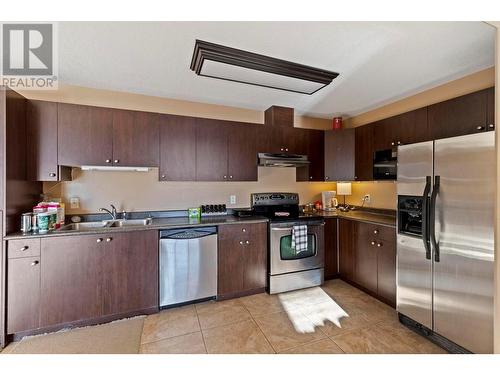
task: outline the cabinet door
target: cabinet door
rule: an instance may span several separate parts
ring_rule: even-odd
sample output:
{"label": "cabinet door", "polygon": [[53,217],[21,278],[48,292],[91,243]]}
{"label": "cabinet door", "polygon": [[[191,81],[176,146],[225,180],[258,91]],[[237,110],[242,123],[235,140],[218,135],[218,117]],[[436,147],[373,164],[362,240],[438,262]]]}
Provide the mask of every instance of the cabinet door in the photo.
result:
{"label": "cabinet door", "polygon": [[428,112],[429,128],[432,135],[432,139],[438,139],[471,134],[487,130],[487,90],[480,91],[435,104],[428,107]]}
{"label": "cabinet door", "polygon": [[113,164],[117,166],[132,166],[155,167],[159,165],[159,114],[155,113],[121,110],[113,110]]}
{"label": "cabinet door", "polygon": [[227,125],[228,143],[228,180],[237,181],[258,181],[257,156],[257,126],[249,124],[244,124],[232,123]]}
{"label": "cabinet door", "polygon": [[350,281],[354,281],[354,238],[355,234],[354,229],[354,222],[349,220],[339,219],[339,250],[339,266],[340,276]]}
{"label": "cabinet door", "polygon": [[396,241],[395,234],[393,240],[387,240],[379,241],[380,247],[378,247],[378,295],[384,300],[393,306],[396,304]]}
{"label": "cabinet door", "polygon": [[92,235],[83,235],[52,238],[42,238],[41,243],[41,252],[42,256],[41,269],[41,327],[99,317],[102,313],[102,295],[101,288],[102,268],[102,259],[105,243],[100,236]]}
{"label": "cabinet door", "polygon": [[103,294],[103,315],[108,315],[143,310],[158,306],[158,232],[153,230],[107,235],[104,240],[105,251],[103,255],[103,282],[102,286]]}
{"label": "cabinet door", "polygon": [[354,180],[355,174],[355,129],[342,129],[344,130],[330,131],[326,131],[325,134],[324,150],[325,168],[325,180],[330,181],[350,181]]}
{"label": "cabinet door", "polygon": [[228,178],[228,157],[227,134],[227,125],[216,120],[202,119],[197,119],[196,140],[196,179],[199,181],[226,181]]}
{"label": "cabinet door", "polygon": [[267,223],[257,223],[259,224],[241,225],[235,226],[234,231],[239,232],[239,236],[243,242],[242,248],[241,262],[244,263],[243,290],[252,290],[266,287],[267,271]]}
{"label": "cabinet door", "polygon": [[59,165],[71,166],[94,165],[109,165],[112,160],[113,134],[112,127],[112,109],[68,104],[58,103],[58,131],[57,135],[58,143],[58,161]]}
{"label": "cabinet door", "polygon": [[171,115],[161,115],[160,120],[160,166],[159,170],[160,176],[160,181],[196,181],[196,118]]}
{"label": "cabinet door", "polygon": [[337,219],[325,219],[325,267],[324,271],[326,280],[328,279],[336,277],[338,273],[337,266],[337,258],[338,254],[337,249]]}
{"label": "cabinet door", "polygon": [[10,334],[38,328],[40,323],[40,257],[21,258],[9,259],[7,267],[8,271],[8,289],[7,293],[8,297],[7,312],[7,333]]}
{"label": "cabinet door", "polygon": [[325,181],[324,168],[324,131],[316,130],[307,130],[307,135],[306,139],[308,140],[306,153],[310,162],[309,167],[309,181]]}
{"label": "cabinet door", "polygon": [[243,245],[242,229],[239,225],[233,224],[219,226],[218,231],[218,296],[221,297],[228,294],[237,293],[244,290],[244,283],[245,261],[243,257]]}
{"label": "cabinet door", "polygon": [[358,222],[356,224],[355,236],[354,277],[354,281],[361,286],[377,294],[377,241],[371,237],[358,235],[362,231],[358,229],[365,224]]}
{"label": "cabinet door", "polygon": [[495,130],[495,87],[494,87],[487,89],[487,131],[490,131]]}
{"label": "cabinet door", "polygon": [[57,139],[57,128],[58,124],[57,115],[57,103],[31,100],[27,104],[27,147],[28,179],[35,181],[58,181]]}
{"label": "cabinet door", "polygon": [[373,125],[365,125],[360,127],[355,127],[355,180],[362,181],[368,181],[373,180]]}

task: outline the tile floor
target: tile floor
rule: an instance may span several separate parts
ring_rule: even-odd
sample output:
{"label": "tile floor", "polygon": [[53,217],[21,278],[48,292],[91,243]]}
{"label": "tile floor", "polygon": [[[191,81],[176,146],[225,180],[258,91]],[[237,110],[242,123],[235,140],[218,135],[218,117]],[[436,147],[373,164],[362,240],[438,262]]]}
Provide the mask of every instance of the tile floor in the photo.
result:
{"label": "tile floor", "polygon": [[320,287],[274,295],[260,294],[227,301],[217,302],[212,301],[163,311],[147,317],[144,326],[141,343],[141,353],[210,353],[287,353],[327,354],[348,353],[444,353],[446,352],[403,326],[398,322],[395,310],[340,280],[330,280]]}

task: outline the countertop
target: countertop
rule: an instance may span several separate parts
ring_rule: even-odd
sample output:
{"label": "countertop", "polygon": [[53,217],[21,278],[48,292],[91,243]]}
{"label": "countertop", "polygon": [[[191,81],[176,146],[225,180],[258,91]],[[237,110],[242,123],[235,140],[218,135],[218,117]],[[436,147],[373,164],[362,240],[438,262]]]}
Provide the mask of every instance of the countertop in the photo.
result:
{"label": "countertop", "polygon": [[95,228],[77,231],[75,230],[55,230],[44,234],[34,233],[23,234],[22,232],[18,232],[7,235],[4,239],[8,240],[32,238],[39,238],[93,234],[108,234],[124,232],[150,230],[156,230],[178,228],[212,226],[250,223],[257,223],[268,222],[267,218],[258,216],[244,217],[237,217],[233,215],[226,215],[228,216],[206,217],[199,219],[190,219],[187,217],[175,217],[153,218],[151,224],[144,226],[136,226],[107,228]]}
{"label": "countertop", "polygon": [[309,216],[327,218],[340,218],[358,221],[387,226],[394,227],[396,226],[396,213],[387,211],[381,212],[377,212],[361,210],[356,210],[352,211],[344,212],[338,210],[336,211],[321,211],[308,215]]}

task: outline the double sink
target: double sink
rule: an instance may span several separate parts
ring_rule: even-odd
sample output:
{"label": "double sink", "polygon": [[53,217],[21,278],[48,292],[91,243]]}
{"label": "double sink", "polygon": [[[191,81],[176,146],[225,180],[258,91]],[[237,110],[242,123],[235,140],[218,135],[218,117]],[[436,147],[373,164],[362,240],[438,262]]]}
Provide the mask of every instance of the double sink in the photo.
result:
{"label": "double sink", "polygon": [[152,218],[146,218],[144,219],[135,219],[127,220],[121,219],[111,220],[107,220],[92,222],[85,222],[73,223],[65,225],[58,229],[58,231],[92,231],[100,229],[111,229],[115,228],[132,227],[142,227],[147,226],[152,224]]}

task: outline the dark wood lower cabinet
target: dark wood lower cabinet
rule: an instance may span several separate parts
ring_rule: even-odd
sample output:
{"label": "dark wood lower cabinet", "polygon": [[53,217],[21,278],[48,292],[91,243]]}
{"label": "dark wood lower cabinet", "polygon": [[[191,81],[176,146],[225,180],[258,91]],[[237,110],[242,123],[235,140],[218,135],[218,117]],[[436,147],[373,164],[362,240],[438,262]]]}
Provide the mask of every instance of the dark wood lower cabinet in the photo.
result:
{"label": "dark wood lower cabinet", "polygon": [[324,234],[325,236],[325,260],[324,275],[325,279],[329,279],[334,278],[338,275],[338,264],[337,260],[338,256],[337,241],[337,227],[338,219],[326,219],[325,222]]}
{"label": "dark wood lower cabinet", "polygon": [[340,278],[352,283],[392,306],[396,306],[396,237],[395,228],[379,226],[378,225],[344,219],[339,219],[339,242]]}
{"label": "dark wood lower cabinet", "polygon": [[236,224],[219,226],[218,239],[218,298],[228,298],[261,290],[266,287],[267,262],[267,223],[258,223],[254,224]]}

